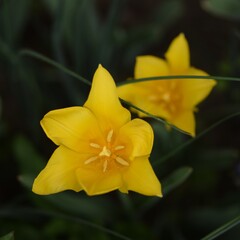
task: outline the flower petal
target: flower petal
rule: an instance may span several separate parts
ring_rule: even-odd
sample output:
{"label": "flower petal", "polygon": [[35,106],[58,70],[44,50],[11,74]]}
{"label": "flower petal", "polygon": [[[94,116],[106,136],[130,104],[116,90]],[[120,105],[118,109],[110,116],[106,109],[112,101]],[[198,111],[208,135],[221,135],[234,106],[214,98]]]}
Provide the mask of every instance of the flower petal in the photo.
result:
{"label": "flower petal", "polygon": [[183,33],[181,33],[172,41],[165,55],[166,58],[171,68],[172,72],[172,74],[181,74],[185,71],[190,67],[190,55],[189,46],[187,41]]}
{"label": "flower petal", "polygon": [[122,184],[122,178],[119,172],[114,171],[112,172],[93,171],[92,168],[79,168],[76,172],[79,183],[81,185],[88,195],[97,195],[109,192],[118,189]]}
{"label": "flower petal", "polygon": [[121,191],[126,192],[126,189],[130,190],[146,195],[153,196],[157,196],[161,197],[162,195],[161,189],[161,185],[154,172],[150,164],[148,159],[143,157],[144,158],[138,158],[133,161],[127,170],[123,174],[123,179],[125,187],[120,188]]}
{"label": "flower petal", "polygon": [[187,111],[183,111],[177,116],[173,119],[169,121],[171,123],[180,129],[181,129],[186,132],[187,132],[192,136],[194,137],[195,135],[195,120],[194,116],[193,111],[189,110]]}
{"label": "flower petal", "polygon": [[136,58],[136,62],[134,72],[134,78],[141,78],[159,76],[169,75],[169,71],[168,66],[166,62],[160,58],[154,56],[148,55],[144,56],[140,56]]}
{"label": "flower petal", "polygon": [[51,194],[70,189],[77,192],[83,189],[77,180],[75,172],[79,165],[79,160],[82,156],[77,153],[72,151],[60,145],[54,152],[46,166],[40,173],[34,181],[32,191],[37,194],[44,195]]}
{"label": "flower petal", "polygon": [[150,154],[152,149],[154,135],[153,137],[153,131],[150,125],[146,122],[140,119],[134,119],[123,126],[119,131],[119,135],[118,136],[120,142],[121,140],[126,142],[127,143],[122,145],[131,146],[131,152],[129,152],[128,157],[128,158],[133,159],[136,157],[147,156],[147,158]]}
{"label": "flower petal", "polygon": [[[216,84],[216,80],[206,79],[188,79],[186,80],[182,80],[182,89],[184,97],[183,106],[186,108],[192,108],[195,106],[208,96],[212,89]],[[191,67],[188,72],[189,75],[203,76],[207,76],[208,74],[201,70]]]}
{"label": "flower petal", "polygon": [[84,151],[88,152],[89,146],[89,139],[97,139],[101,138],[100,128],[97,121],[95,117],[91,112],[91,111],[86,108],[80,107],[72,107],[56,110],[51,111],[45,115],[41,122],[41,125],[47,135],[55,144],[59,145],[63,145],[75,151],[83,153]]}
{"label": "flower petal", "polygon": [[95,73],[93,78],[92,87],[87,100],[84,106],[92,111],[95,115],[103,129],[108,128],[117,128],[123,125],[131,119],[130,112],[125,108],[121,104],[119,100],[115,84],[113,79],[107,70],[100,65],[99,66]]}

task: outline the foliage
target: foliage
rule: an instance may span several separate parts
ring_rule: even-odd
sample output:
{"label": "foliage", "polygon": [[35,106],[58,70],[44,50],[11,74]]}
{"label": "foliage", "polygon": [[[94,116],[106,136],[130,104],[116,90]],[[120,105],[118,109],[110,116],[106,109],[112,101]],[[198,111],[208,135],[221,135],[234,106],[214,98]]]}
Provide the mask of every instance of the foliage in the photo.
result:
{"label": "foliage", "polygon": [[[40,1],[20,0],[2,0],[0,4],[0,137],[0,173],[0,239],[13,239],[13,231],[15,239],[73,239],[167,239],[171,240],[190,239],[213,239],[221,235],[221,239],[235,239],[240,235],[239,220],[240,209],[239,202],[240,198],[239,125],[239,75],[240,59],[239,52],[240,44],[239,31],[238,0],[183,1],[179,0],[145,1],[61,0],[44,0]],[[50,110],[84,104],[88,95],[92,76],[99,63],[109,70],[119,85],[125,83],[128,78],[132,76],[136,56],[149,54],[163,56],[171,40],[181,32],[185,33],[191,48],[193,65],[205,70],[218,81],[218,85],[209,98],[200,105],[201,111],[196,114],[197,133],[195,138],[191,138],[174,128],[169,129],[163,120],[154,116],[147,120],[153,128],[155,141],[150,159],[156,174],[163,184],[163,199],[143,196],[132,192],[127,195],[116,191],[105,195],[88,197],[84,192],[74,193],[69,191],[47,196],[39,196],[31,192],[33,180],[46,164],[55,147],[44,135],[39,123],[43,116]],[[124,106],[129,107],[128,103],[123,102]]]}

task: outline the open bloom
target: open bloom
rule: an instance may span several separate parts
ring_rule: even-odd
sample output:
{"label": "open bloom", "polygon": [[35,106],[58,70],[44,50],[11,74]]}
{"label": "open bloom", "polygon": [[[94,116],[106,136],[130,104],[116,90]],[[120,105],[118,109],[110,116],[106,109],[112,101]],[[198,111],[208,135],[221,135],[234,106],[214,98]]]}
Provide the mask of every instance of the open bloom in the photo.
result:
{"label": "open bloom", "polygon": [[[195,127],[194,110],[196,109],[196,105],[206,98],[216,83],[214,80],[206,79],[176,79],[174,80],[168,80],[150,81],[124,85],[118,87],[118,93],[120,97],[132,103],[138,107],[154,115],[164,118],[171,124],[172,124],[193,136],[195,135]],[[172,42],[165,55],[166,60],[150,55],[137,57],[136,62],[134,75],[134,79],[160,76],[179,75],[196,75],[205,76],[208,74],[203,71],[190,66],[190,58],[189,47],[184,35],[180,33]],[[147,116],[139,111],[136,111],[140,117]]]}
{"label": "open bloom", "polygon": [[41,122],[41,125],[47,135],[55,144],[59,146],[54,152],[46,166],[35,179],[32,191],[38,194],[50,194],[69,189],[76,191],[84,190],[90,195],[102,194],[117,189],[127,194],[128,190],[135,191],[145,195],[152,195],[161,196],[161,186],[153,171],[148,159],[151,152],[153,141],[153,132],[151,126],[146,122],[140,119],[131,120],[130,112],[122,106],[119,100],[115,84],[111,76],[100,64],[93,78],[92,87],[88,98],[83,107],[72,107],[51,111],[45,115]]}

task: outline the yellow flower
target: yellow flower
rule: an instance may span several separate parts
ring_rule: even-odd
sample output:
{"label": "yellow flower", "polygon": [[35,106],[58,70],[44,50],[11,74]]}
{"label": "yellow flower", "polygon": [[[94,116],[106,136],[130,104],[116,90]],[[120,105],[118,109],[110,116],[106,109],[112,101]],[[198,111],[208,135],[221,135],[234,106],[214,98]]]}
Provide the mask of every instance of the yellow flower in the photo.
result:
{"label": "yellow flower", "polygon": [[151,195],[162,196],[160,183],[154,173],[148,159],[151,152],[153,141],[153,132],[151,126],[146,122],[140,119],[131,120],[130,112],[122,106],[119,100],[115,84],[111,76],[100,64],[93,78],[92,87],[88,98],[83,107],[72,107],[51,111],[45,115],[41,122],[41,125],[47,135],[55,144],[59,146],[54,152],[46,166],[40,173],[35,180],[33,186],[33,192],[44,195],[58,192],[70,189],[77,192],[83,190],[89,195],[95,195],[109,192],[118,189],[122,192],[126,193],[130,190],[138,192],[145,195]]}
{"label": "yellow flower", "polygon": [[[118,93],[121,98],[152,114],[163,118],[180,129],[181,129],[195,137],[195,125],[194,112],[196,108],[196,105],[206,98],[216,83],[214,80],[204,79],[177,79],[175,80],[164,80],[143,82],[134,84],[129,84],[118,87]],[[203,71],[190,66],[190,56],[188,43],[184,35],[180,33],[172,42],[165,55],[166,60],[150,55],[137,57],[135,66],[134,79],[159,76],[178,75],[196,75],[205,76],[208,74]],[[147,116],[139,111],[136,111],[140,117]]]}

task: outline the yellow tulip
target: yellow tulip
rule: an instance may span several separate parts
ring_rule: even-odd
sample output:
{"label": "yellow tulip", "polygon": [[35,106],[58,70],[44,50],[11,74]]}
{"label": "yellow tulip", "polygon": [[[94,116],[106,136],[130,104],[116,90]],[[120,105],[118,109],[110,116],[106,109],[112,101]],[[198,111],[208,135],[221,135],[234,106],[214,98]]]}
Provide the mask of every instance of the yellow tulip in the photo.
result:
{"label": "yellow tulip", "polygon": [[[198,104],[207,97],[216,83],[216,80],[206,79],[175,79],[171,80],[148,81],[123,85],[118,87],[118,95],[125,100],[130,102],[136,106],[152,114],[163,118],[171,124],[195,137],[195,122],[194,113],[197,104]],[[137,57],[134,74],[135,79],[161,76],[182,75],[190,75],[207,76],[207,73],[201,70],[195,68],[190,65],[190,55],[188,43],[184,35],[180,33],[172,42],[165,55],[165,60],[151,55]],[[147,116],[139,111],[135,110],[141,118]]]}
{"label": "yellow tulip", "polygon": [[151,195],[162,196],[160,183],[157,178],[148,160],[152,149],[153,141],[153,132],[151,126],[146,122],[140,119],[131,120],[130,112],[121,105],[118,97],[115,83],[108,71],[99,65],[93,78],[92,87],[88,98],[83,107],[72,107],[51,111],[45,115],[41,122],[41,125],[47,135],[58,147],[53,154],[46,166],[40,173],[34,181],[32,190],[36,193],[44,195],[51,194],[66,190],[73,190],[77,192],[83,190],[89,195],[95,195],[109,192],[118,189],[122,192],[126,193],[130,190],[146,195]]}

